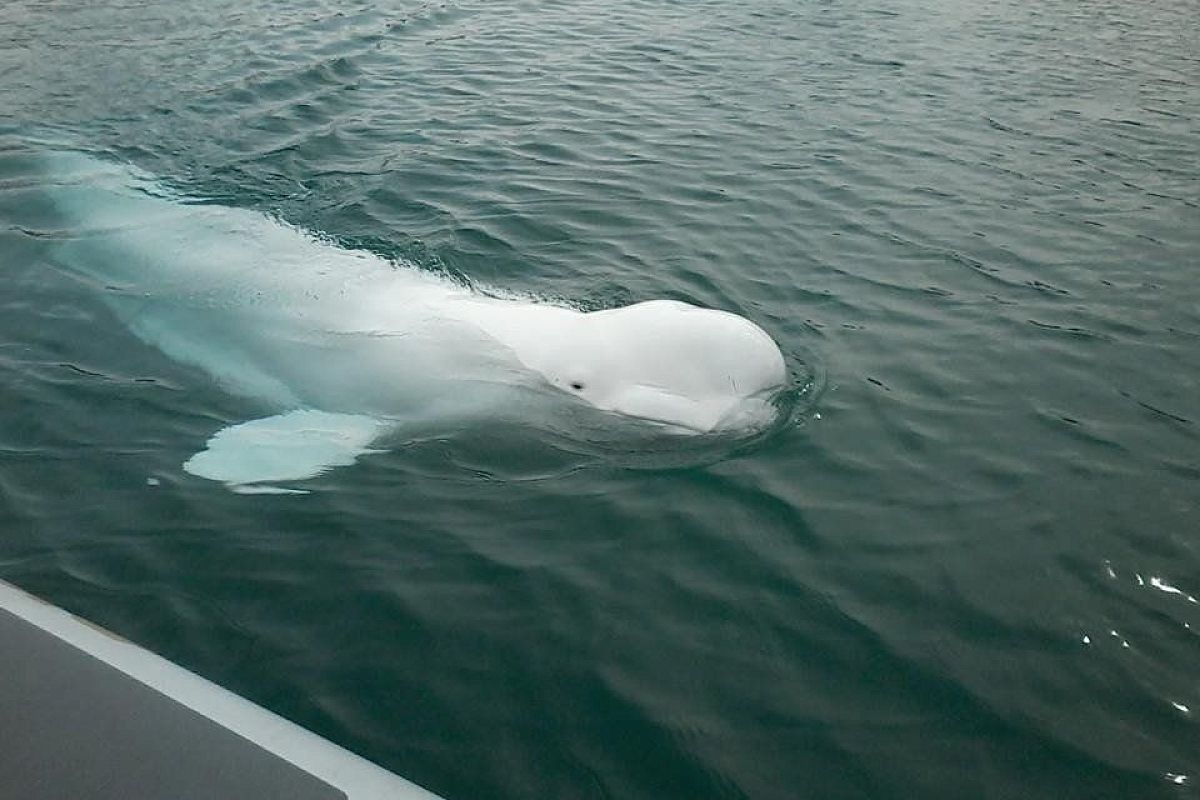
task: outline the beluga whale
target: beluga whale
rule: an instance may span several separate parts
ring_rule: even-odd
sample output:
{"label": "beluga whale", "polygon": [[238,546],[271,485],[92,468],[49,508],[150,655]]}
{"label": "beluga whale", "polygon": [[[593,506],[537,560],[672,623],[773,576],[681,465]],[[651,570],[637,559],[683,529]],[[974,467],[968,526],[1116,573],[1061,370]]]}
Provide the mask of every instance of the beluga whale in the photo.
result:
{"label": "beluga whale", "polygon": [[220,429],[182,467],[191,475],[222,482],[237,492],[302,491],[286,487],[390,446],[409,430],[444,427],[514,409],[529,420],[588,417],[588,426],[633,423],[676,437],[760,430],[778,414],[775,401],[789,379],[785,359],[771,336],[755,323],[734,313],[661,298],[593,311],[541,299],[490,292],[407,263],[349,248],[263,213],[183,196],[136,167],[70,150],[44,153],[45,189],[66,224],[52,255],[56,267],[96,288],[112,311],[138,338],[175,360],[197,368],[230,393],[250,399],[263,413]]}

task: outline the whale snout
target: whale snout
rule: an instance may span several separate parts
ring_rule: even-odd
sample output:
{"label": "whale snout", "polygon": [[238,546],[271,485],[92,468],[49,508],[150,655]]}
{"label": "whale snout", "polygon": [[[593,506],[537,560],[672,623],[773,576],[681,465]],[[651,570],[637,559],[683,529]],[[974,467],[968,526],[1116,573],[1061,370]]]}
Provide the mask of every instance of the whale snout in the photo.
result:
{"label": "whale snout", "polygon": [[673,300],[653,300],[617,308],[586,313],[566,308],[533,304],[519,307],[497,301],[475,301],[466,306],[474,322],[511,350],[519,362],[554,388],[600,410],[658,423],[682,432],[697,433],[751,427],[771,418],[774,395],[786,385],[787,364],[774,340],[756,323],[730,312],[702,308]]}
{"label": "whale snout", "polygon": [[606,390],[601,386],[587,399],[599,408],[693,432],[700,432],[757,426],[772,417],[771,397],[785,386],[787,378],[786,362],[774,340],[760,327],[746,318],[724,311],[705,309],[674,301],[652,301],[593,314],[611,353],[616,354]]}

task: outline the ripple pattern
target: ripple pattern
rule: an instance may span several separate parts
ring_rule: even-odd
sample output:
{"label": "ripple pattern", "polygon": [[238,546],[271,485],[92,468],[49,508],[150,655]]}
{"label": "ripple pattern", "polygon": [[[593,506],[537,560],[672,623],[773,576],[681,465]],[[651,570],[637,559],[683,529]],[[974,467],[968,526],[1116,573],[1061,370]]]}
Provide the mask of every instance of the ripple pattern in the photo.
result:
{"label": "ripple pattern", "polygon": [[[450,798],[733,798],[1194,797],[1198,783],[1200,531],[1200,32],[1191,0],[999,2],[546,0],[71,3],[18,0],[0,6],[0,386],[0,574],[184,663]],[[804,377],[806,414],[731,458],[696,467],[567,464],[502,425],[419,442],[322,478],[309,498],[227,496],[180,473],[178,466],[215,428],[252,410],[125,335],[90,294],[47,266],[46,222],[12,153],[31,138],[64,138],[142,167],[212,201],[260,209],[337,240],[492,286],[601,307],[664,295],[745,314],[777,338]]]}

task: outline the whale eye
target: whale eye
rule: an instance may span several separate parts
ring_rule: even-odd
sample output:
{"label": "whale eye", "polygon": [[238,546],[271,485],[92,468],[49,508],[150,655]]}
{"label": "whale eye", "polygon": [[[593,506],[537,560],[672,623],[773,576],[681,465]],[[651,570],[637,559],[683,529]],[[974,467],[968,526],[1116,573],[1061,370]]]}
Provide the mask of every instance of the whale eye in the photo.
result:
{"label": "whale eye", "polygon": [[583,382],[575,381],[570,382],[570,387],[574,390],[579,391],[583,390],[584,386]]}

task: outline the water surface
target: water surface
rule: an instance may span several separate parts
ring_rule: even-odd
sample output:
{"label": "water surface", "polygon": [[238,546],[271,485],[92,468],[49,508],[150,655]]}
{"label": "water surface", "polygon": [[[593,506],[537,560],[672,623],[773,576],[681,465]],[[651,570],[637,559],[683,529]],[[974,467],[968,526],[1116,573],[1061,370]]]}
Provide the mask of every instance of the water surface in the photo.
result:
{"label": "water surface", "polygon": [[487,421],[375,456],[312,481],[309,496],[239,496],[179,469],[214,431],[257,410],[127,333],[91,287],[51,269],[22,174],[0,175],[0,575],[161,653],[453,800],[457,798],[735,798],[1190,797],[1200,779],[1200,638],[1200,282],[1200,26],[1188,0],[957,3],[783,2],[218,2],[8,3],[0,8],[0,117],[6,154],[51,136],[150,171],[185,193],[271,214],[342,243],[502,289],[568,299],[596,308],[666,296],[745,314],[770,332],[793,361],[820,374],[811,411],[761,442],[702,466],[578,463],[532,431]]}

